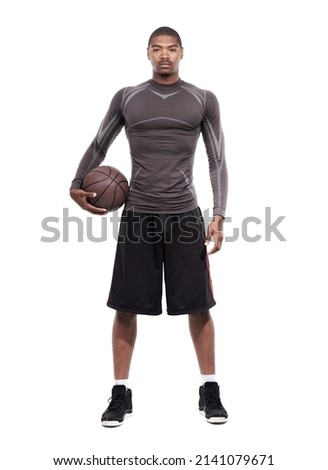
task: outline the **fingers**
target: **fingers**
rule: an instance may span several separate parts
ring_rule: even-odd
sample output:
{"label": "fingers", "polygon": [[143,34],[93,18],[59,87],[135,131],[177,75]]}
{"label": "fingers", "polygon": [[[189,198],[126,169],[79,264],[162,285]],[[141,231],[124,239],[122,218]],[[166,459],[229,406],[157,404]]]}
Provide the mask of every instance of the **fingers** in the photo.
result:
{"label": "fingers", "polygon": [[83,209],[88,211],[94,214],[99,214],[99,215],[108,213],[106,208],[100,208],[93,205],[88,202],[87,198],[89,197],[93,198],[97,196],[97,194],[95,193],[87,193],[87,196],[84,196],[83,199],[81,206]]}
{"label": "fingers", "polygon": [[83,195],[84,197],[88,197],[93,198],[97,196],[97,193],[93,192],[89,192],[83,191]]}
{"label": "fingers", "polygon": [[221,249],[221,247],[215,246],[208,252],[208,255],[211,255],[217,252]]}
{"label": "fingers", "polygon": [[88,202],[88,198],[94,198],[98,195],[94,192],[91,192],[85,191],[81,189],[73,189],[75,190],[71,190],[70,194],[74,201],[83,209],[88,211],[93,214],[103,215],[107,213],[107,209],[105,208],[100,208],[93,205]]}
{"label": "fingers", "polygon": [[208,255],[214,254],[214,253],[218,252],[221,248],[223,240],[223,231],[215,231],[211,234],[209,233],[206,238],[205,241],[205,245],[208,245],[210,242],[212,237],[214,241],[214,245],[213,247],[208,253]]}
{"label": "fingers", "polygon": [[83,209],[88,211],[92,213],[93,214],[103,215],[107,213],[107,209],[105,208],[99,208],[88,203],[86,203],[82,206],[81,206]]}

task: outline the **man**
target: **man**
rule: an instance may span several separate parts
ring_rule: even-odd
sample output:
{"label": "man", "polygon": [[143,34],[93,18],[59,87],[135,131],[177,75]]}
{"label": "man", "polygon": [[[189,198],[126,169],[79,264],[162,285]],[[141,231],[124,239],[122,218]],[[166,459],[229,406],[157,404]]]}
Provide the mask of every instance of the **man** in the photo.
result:
{"label": "man", "polygon": [[[70,189],[71,196],[81,207],[95,214],[104,214],[107,210],[94,207],[86,199],[94,194],[80,190],[83,177],[93,168],[101,164],[110,145],[124,125],[131,151],[132,171],[129,194],[123,212],[110,292],[107,305],[117,310],[113,325],[113,353],[115,381],[109,406],[103,414],[101,421],[104,426],[119,426],[132,412],[132,393],[128,386],[129,370],[136,337],[138,314],[159,315],[161,310],[163,266],[165,278],[168,315],[188,314],[190,332],[196,352],[203,383],[199,389],[199,410],[211,424],[227,422],[228,415],[220,400],[220,391],[215,374],[214,326],[209,310],[214,304],[206,247],[211,238],[215,241],[209,255],[219,251],[223,240],[223,224],[227,195],[227,173],[224,151],[224,139],[221,127],[219,105],[214,94],[183,81],[179,76],[179,64],[184,54],[180,34],[168,27],[160,27],[150,35],[147,52],[153,70],[152,79],[137,86],[123,88],[116,93],[97,134],[81,161]],[[207,153],[214,203],[213,219],[209,225],[206,240],[203,221],[192,182],[193,159],[200,132],[203,137]]]}

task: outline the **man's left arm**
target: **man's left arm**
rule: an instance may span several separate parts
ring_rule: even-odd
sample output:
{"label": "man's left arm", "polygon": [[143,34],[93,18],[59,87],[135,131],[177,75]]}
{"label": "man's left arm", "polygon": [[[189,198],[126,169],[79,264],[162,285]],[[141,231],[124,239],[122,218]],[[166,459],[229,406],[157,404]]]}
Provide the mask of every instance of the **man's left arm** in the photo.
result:
{"label": "man's left arm", "polygon": [[207,91],[206,96],[205,114],[201,126],[202,133],[208,159],[210,178],[213,194],[213,218],[208,227],[207,235],[206,239],[208,244],[213,236],[214,242],[214,246],[208,254],[212,254],[220,250],[223,242],[223,224],[227,202],[228,182],[228,176],[225,155],[224,135],[222,129],[220,115],[220,110],[218,101],[215,95],[211,92]]}

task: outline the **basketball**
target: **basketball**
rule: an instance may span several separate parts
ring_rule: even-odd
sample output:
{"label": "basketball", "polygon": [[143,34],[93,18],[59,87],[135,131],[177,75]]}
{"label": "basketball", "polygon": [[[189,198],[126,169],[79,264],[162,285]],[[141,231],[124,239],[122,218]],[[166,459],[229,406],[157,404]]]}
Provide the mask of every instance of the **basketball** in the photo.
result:
{"label": "basketball", "polygon": [[88,197],[88,202],[93,205],[100,208],[105,208],[110,212],[114,211],[121,207],[125,203],[128,193],[129,185],[126,177],[116,168],[109,166],[98,166],[100,167],[93,168],[83,179],[81,188],[86,191],[90,192],[94,192],[98,195],[93,198]]}

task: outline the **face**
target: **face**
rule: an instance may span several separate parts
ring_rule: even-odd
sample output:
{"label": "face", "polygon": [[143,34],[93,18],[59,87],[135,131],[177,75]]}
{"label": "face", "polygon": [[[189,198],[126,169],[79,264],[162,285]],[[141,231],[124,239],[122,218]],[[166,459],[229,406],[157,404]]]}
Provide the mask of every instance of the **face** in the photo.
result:
{"label": "face", "polygon": [[147,50],[148,57],[151,62],[154,74],[162,76],[177,75],[179,67],[179,63],[183,56],[183,48],[179,46],[176,38],[171,36],[164,35],[160,35],[153,38],[151,43]]}

